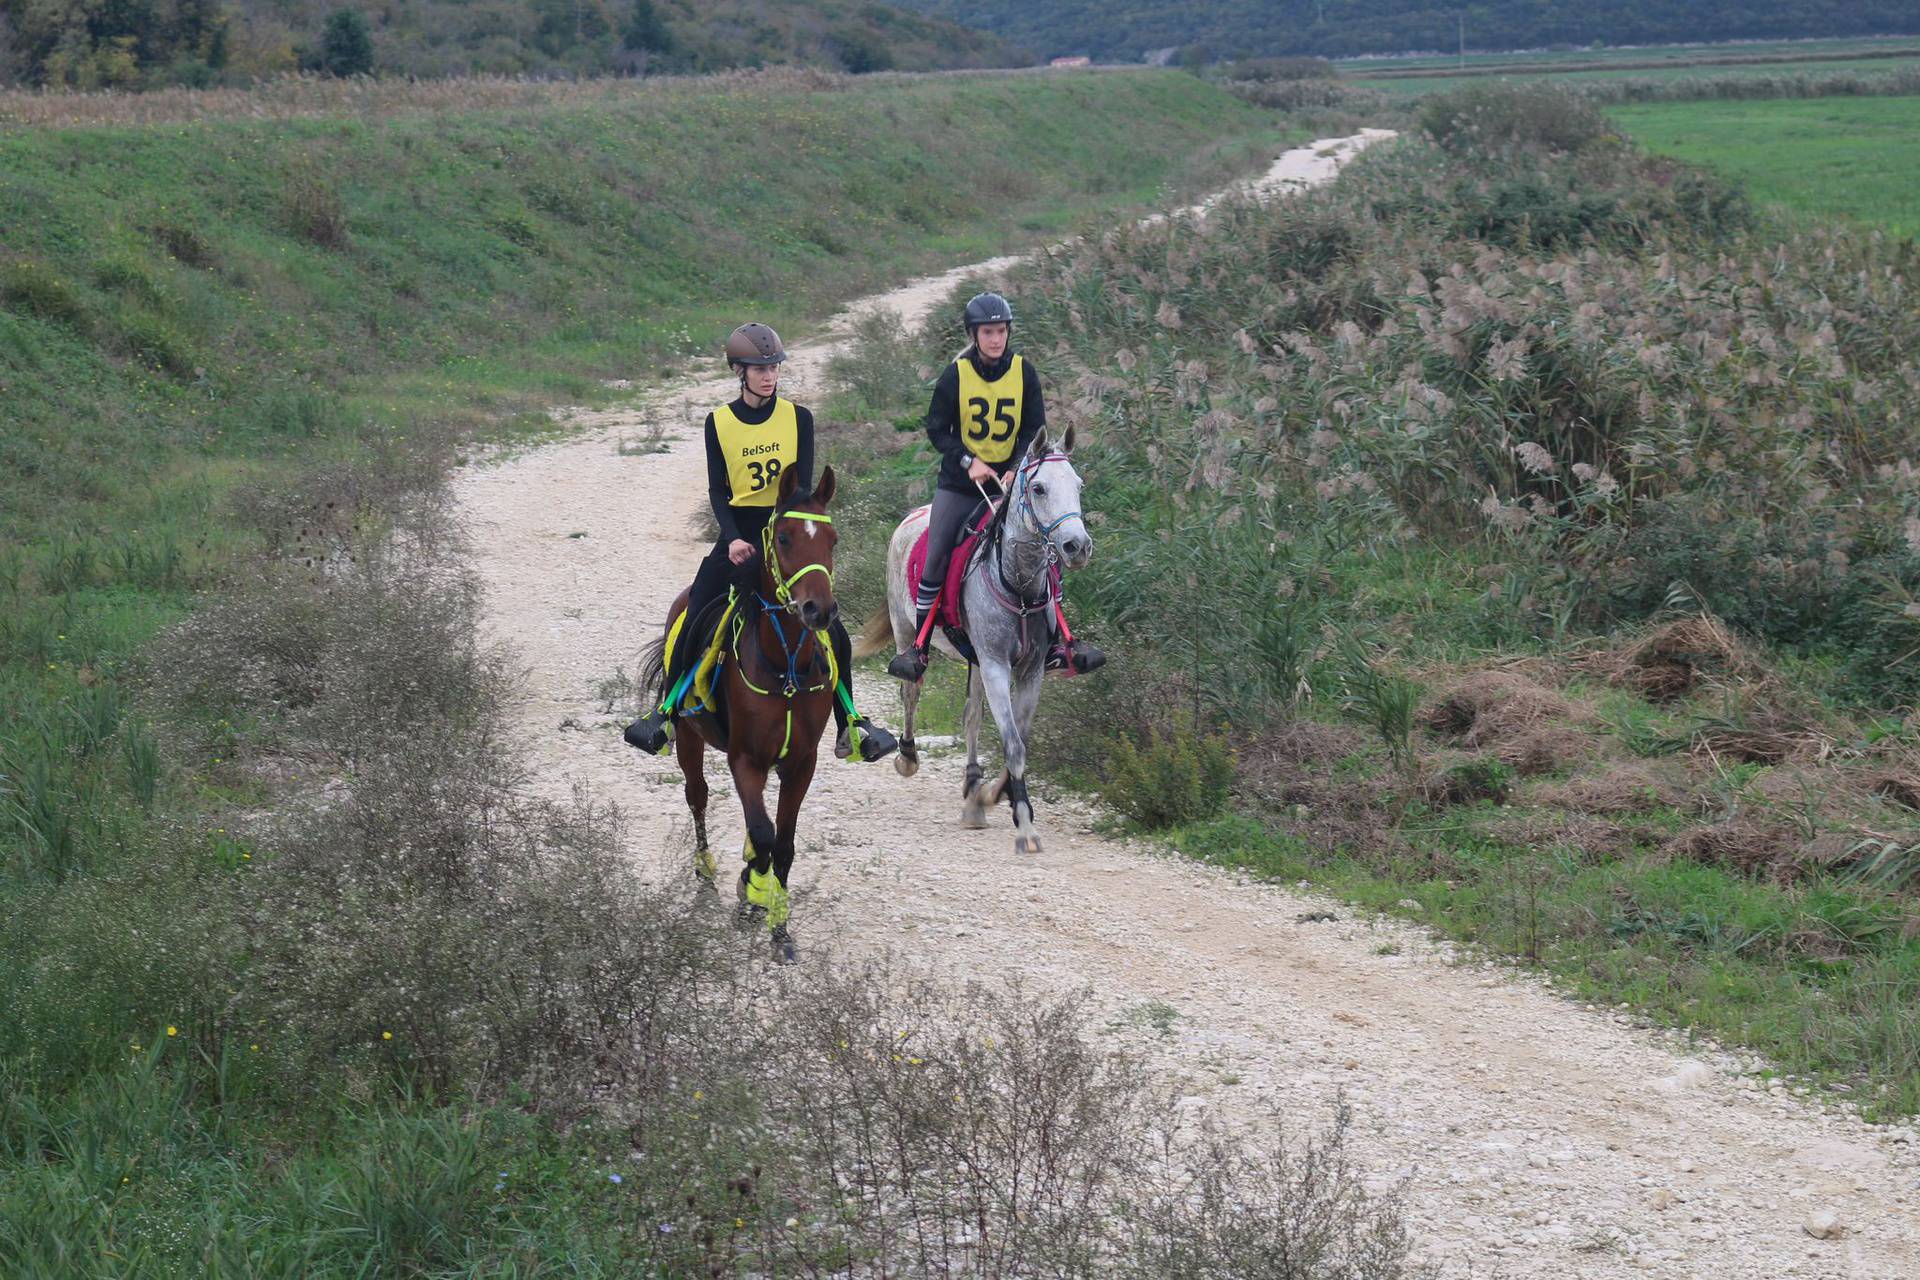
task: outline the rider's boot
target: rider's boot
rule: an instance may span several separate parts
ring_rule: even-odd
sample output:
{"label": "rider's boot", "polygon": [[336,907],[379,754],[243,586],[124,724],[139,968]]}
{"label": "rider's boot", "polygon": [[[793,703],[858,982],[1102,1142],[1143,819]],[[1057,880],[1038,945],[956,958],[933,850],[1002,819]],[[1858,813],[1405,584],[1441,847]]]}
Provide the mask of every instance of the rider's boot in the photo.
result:
{"label": "rider's boot", "polygon": [[1049,671],[1069,671],[1075,674],[1083,674],[1099,668],[1107,662],[1106,657],[1100,649],[1085,641],[1076,639],[1063,643],[1056,643],[1050,648],[1045,667]]}
{"label": "rider's boot", "polygon": [[874,762],[885,758],[897,750],[898,742],[894,735],[884,727],[876,724],[864,716],[855,716],[840,728],[835,747],[836,757],[843,759],[856,757],[863,762]]}
{"label": "rider's boot", "polygon": [[656,708],[646,715],[628,725],[624,732],[624,739],[630,745],[646,753],[656,755],[664,754],[672,744],[672,718],[664,708]]}
{"label": "rider's boot", "polygon": [[928,661],[928,650],[920,638],[930,635],[927,624],[931,609],[917,610],[913,645],[896,655],[887,668],[887,674],[909,683],[918,683],[925,674]]}

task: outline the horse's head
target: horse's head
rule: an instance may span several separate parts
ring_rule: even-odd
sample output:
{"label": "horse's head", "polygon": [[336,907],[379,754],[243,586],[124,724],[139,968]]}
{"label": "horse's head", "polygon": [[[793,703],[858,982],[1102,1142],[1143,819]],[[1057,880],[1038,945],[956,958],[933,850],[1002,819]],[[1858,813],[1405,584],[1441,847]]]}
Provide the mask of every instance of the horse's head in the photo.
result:
{"label": "horse's head", "polygon": [[1074,444],[1074,429],[1070,426],[1061,440],[1051,441],[1044,430],[1033,440],[1020,465],[1014,488],[1014,515],[1052,546],[1061,561],[1068,569],[1079,569],[1089,562],[1094,547],[1080,511],[1082,482],[1070,459]]}
{"label": "horse's head", "polygon": [[810,631],[828,628],[838,616],[832,585],[833,552],[838,537],[826,509],[834,494],[836,480],[832,466],[827,466],[811,493],[796,495],[797,473],[789,469],[782,478],[773,516],[768,522],[762,540],[762,567],[768,593],[778,606],[790,607]]}

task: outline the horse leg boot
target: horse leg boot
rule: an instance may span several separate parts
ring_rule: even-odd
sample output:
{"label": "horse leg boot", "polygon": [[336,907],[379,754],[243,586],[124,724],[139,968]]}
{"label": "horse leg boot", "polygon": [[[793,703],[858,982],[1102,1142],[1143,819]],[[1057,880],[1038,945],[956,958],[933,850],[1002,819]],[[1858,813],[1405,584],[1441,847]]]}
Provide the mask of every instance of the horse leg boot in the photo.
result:
{"label": "horse leg boot", "polygon": [[769,943],[772,961],[777,964],[793,963],[798,960],[797,946],[788,926],[790,899],[788,892],[789,877],[794,859],[798,815],[813,776],[816,760],[810,751],[806,756],[792,756],[779,768],[780,790],[770,866],[775,904],[768,909]]}
{"label": "horse leg boot", "polygon": [[969,667],[968,692],[964,721],[968,757],[963,785],[963,808],[960,821],[963,828],[982,829],[988,825],[988,810],[997,798],[997,790],[990,799],[987,788],[982,785],[983,771],[978,758],[978,744],[984,711],[984,696],[979,665]]}
{"label": "horse leg boot", "polygon": [[704,775],[704,743],[697,732],[689,728],[675,737],[676,756],[683,774],[685,799],[693,819],[695,836],[694,870],[701,889],[710,892],[714,890],[718,867],[709,846],[706,825],[706,811],[709,795],[709,788]]}
{"label": "horse leg boot", "polygon": [[[1007,796],[1016,827],[1015,850],[1019,854],[1040,853],[1040,841],[1033,828],[1032,810],[1024,780],[1026,758],[1025,739],[1032,704],[1024,689],[1016,690],[1014,685],[1015,673],[1006,666],[992,662],[982,662],[982,684],[1001,731],[1006,772],[983,800],[987,805],[996,802],[1002,793]],[[1036,683],[1040,673],[1032,672],[1032,678]]]}
{"label": "horse leg boot", "polygon": [[772,874],[772,862],[777,836],[775,825],[766,810],[764,795],[768,772],[739,756],[730,761],[746,824],[746,838],[742,856],[744,864],[737,887],[740,918],[749,923],[765,917],[770,920],[777,904],[784,922],[785,895]]}
{"label": "horse leg boot", "polygon": [[912,777],[917,773],[920,761],[917,745],[914,736],[914,724],[920,692],[918,684],[902,685],[903,727],[899,745],[899,753],[895,760],[896,772],[903,777]]}
{"label": "horse leg boot", "polygon": [[852,645],[843,623],[836,618],[829,631],[839,682],[833,693],[833,714],[837,726],[836,757],[843,759],[856,757],[863,762],[876,762],[897,750],[898,742],[890,731],[858,713],[854,708],[852,693]]}

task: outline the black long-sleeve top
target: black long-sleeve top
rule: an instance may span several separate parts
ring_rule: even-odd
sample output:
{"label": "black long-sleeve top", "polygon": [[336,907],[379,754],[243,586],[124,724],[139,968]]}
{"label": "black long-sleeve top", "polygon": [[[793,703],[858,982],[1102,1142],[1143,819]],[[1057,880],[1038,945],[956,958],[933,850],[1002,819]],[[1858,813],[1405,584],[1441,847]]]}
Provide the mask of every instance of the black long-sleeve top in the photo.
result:
{"label": "black long-sleeve top", "polygon": [[[931,443],[942,455],[937,485],[955,492],[971,494],[977,492],[967,473],[972,457],[960,429],[959,378],[956,362],[946,367],[936,382],[926,420],[926,433]],[[1023,361],[1021,427],[1008,463],[998,464],[1000,469],[1010,468],[1045,424],[1045,410],[1040,381],[1031,358]],[[959,357],[970,361],[978,373],[990,382],[1004,375],[1015,353],[1010,346],[998,362],[983,362],[976,350]]]}
{"label": "black long-sleeve top", "polygon": [[[704,433],[710,502],[720,530],[720,543],[724,545],[746,536],[742,531],[742,520],[751,522],[753,535],[757,537],[772,507],[736,507],[731,502],[731,484],[726,461],[719,446],[714,417],[711,411],[705,418]],[[796,493],[811,493],[814,463],[814,419],[809,409],[795,404],[798,459],[793,469],[798,475]],[[746,425],[761,425],[769,419],[779,399],[776,395],[757,408],[748,406],[742,398],[736,398],[728,407]]]}

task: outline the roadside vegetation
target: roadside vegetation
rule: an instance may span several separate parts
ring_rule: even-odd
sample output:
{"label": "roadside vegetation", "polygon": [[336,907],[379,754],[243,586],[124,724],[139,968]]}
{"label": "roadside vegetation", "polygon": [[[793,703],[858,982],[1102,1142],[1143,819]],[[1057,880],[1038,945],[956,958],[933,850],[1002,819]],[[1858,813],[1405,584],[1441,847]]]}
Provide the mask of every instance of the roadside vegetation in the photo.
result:
{"label": "roadside vegetation", "polygon": [[[1780,221],[1726,180],[1638,150],[1584,97],[1544,87],[1486,85],[1422,101],[1413,137],[1356,161],[1330,189],[1078,241],[1008,279],[1023,346],[1045,362],[1051,420],[1078,426],[1098,555],[1070,585],[1077,626],[1120,655],[1110,675],[1051,686],[1036,754],[1042,776],[1077,775],[1137,825],[1160,828],[1183,853],[1325,886],[1552,971],[1577,991],[1761,1051],[1782,1070],[1819,1077],[1881,1116],[1920,1110],[1920,733],[1920,515],[1913,488],[1920,368],[1912,246],[1850,223]],[[927,378],[951,352],[954,303],[924,334],[876,333],[843,367],[851,404],[904,429],[852,497],[873,516],[847,525],[880,540],[930,471],[916,428]]]}
{"label": "roadside vegetation", "polygon": [[[1299,1261],[1290,1274],[1417,1275],[1393,1199],[1370,1196],[1343,1154],[1341,1116],[1272,1117],[1253,1146],[1179,1124],[1132,1056],[1072,1003],[1050,1005],[1004,987],[935,986],[884,965],[766,977],[712,903],[643,884],[606,808],[528,802],[501,722],[511,660],[476,640],[477,602],[441,481],[475,447],[554,430],[541,406],[611,397],[601,378],[666,373],[752,309],[783,323],[916,265],[981,251],[1249,168],[1285,126],[1186,76],[1143,74],[1046,82],[738,78],[501,107],[429,114],[412,107],[260,122],[228,95],[186,124],[15,128],[0,137],[0,201],[10,233],[0,274],[0,1267],[7,1276],[665,1274],[1003,1274],[1037,1256],[1061,1274],[1217,1275],[1249,1248]],[[771,128],[793,151],[774,182],[738,144]],[[1014,174],[984,163],[1015,140],[1031,164]]]}

